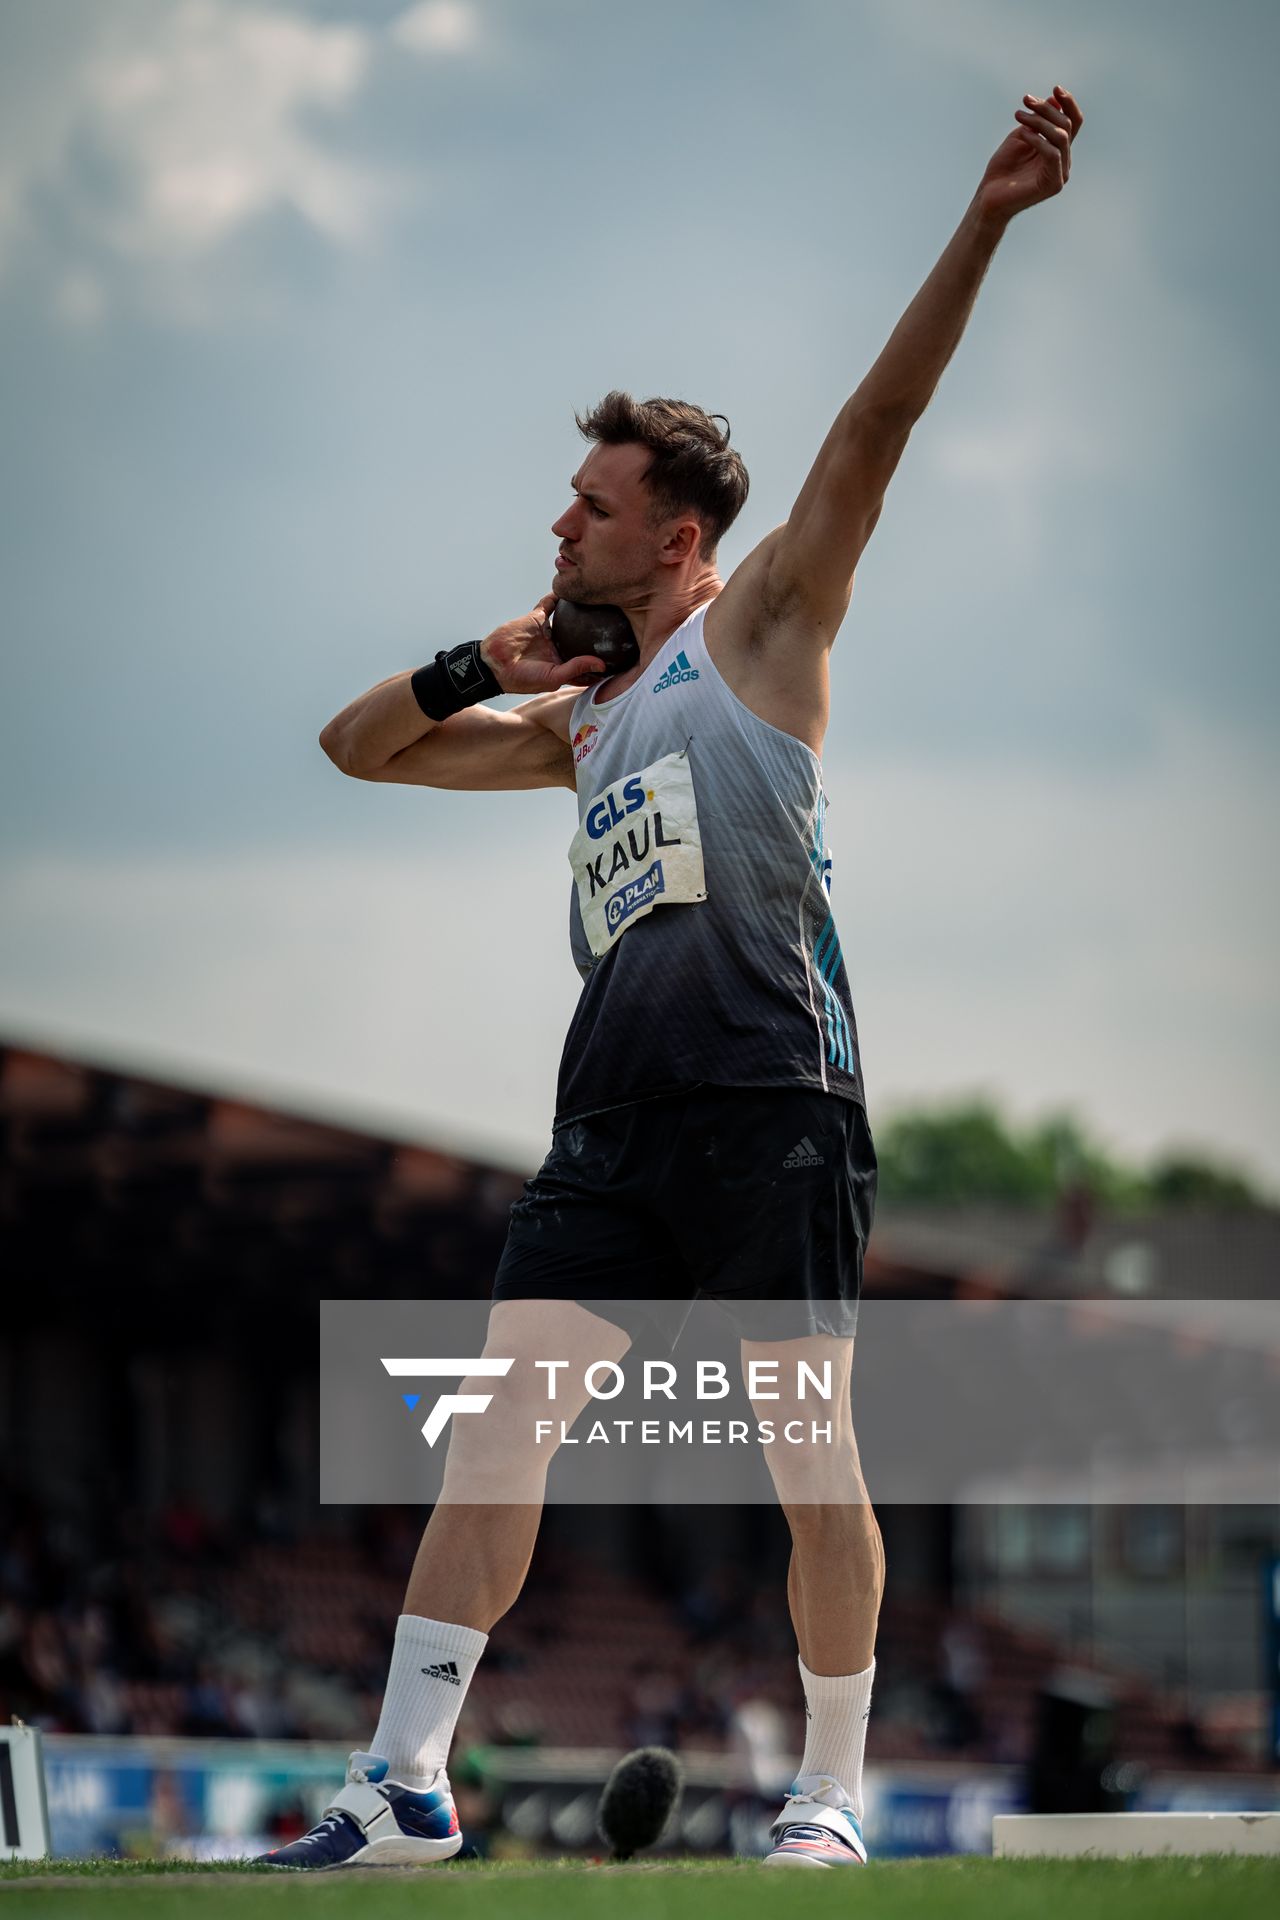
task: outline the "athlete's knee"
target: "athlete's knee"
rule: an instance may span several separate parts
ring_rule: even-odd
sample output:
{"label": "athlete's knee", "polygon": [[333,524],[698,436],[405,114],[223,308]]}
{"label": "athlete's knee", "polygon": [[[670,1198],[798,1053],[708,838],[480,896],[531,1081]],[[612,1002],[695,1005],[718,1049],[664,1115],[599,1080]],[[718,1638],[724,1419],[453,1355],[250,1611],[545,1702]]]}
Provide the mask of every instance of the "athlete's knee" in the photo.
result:
{"label": "athlete's knee", "polygon": [[[821,1540],[829,1536],[846,1535],[859,1538],[879,1538],[880,1532],[874,1511],[865,1495],[865,1488],[851,1484],[843,1489],[843,1496],[821,1500],[806,1500],[789,1493],[779,1500],[794,1541],[798,1543]],[[830,1492],[840,1494],[842,1490],[831,1486]]]}
{"label": "athlete's knee", "polygon": [[[774,1427],[781,1436],[768,1448],[767,1461],[779,1502],[789,1514],[793,1506],[801,1516],[800,1525],[810,1524],[814,1508],[867,1505],[868,1497],[851,1428],[814,1419],[811,1412]],[[785,1438],[789,1430],[794,1437],[789,1441]]]}

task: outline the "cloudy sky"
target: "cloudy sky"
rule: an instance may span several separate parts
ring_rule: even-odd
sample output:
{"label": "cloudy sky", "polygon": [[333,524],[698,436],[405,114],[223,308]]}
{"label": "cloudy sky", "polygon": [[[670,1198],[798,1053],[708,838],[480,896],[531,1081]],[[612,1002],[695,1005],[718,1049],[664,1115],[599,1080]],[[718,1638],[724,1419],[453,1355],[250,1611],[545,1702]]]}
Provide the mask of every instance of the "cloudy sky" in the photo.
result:
{"label": "cloudy sky", "polygon": [[720,555],[730,568],[788,511],[823,436],[944,246],[1024,92],[1072,87],[1087,114],[1068,191],[1013,223],[965,338],[895,477],[836,648],[827,767],[838,913],[854,984],[873,1119],[906,1101],[988,1089],[1020,1119],[1067,1107],[1125,1154],[1188,1141],[1240,1159],[1280,1190],[1276,967],[1276,709],[1275,132],[1265,84],[1280,59],[1280,16],[1271,4],[968,0],[5,0],[0,10],[0,588],[4,633],[0,739],[0,1033],[532,1162],[545,1143],[560,1041],[578,987],[566,946],[570,795],[450,795],[343,780],[315,736],[355,692],[529,608],[548,587],[568,478],[582,453],[571,415],[612,387],[687,397],[728,416],[752,476],[751,500]]}

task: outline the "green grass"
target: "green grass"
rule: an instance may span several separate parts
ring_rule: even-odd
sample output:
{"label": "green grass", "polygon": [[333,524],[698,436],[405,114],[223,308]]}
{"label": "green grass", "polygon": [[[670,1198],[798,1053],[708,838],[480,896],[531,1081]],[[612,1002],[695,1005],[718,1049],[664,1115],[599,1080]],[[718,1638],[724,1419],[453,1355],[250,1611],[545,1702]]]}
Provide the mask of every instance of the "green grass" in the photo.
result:
{"label": "green grass", "polygon": [[773,1915],[834,1916],[854,1920],[1077,1920],[1252,1920],[1280,1913],[1280,1861],[1253,1859],[1033,1862],[970,1858],[872,1864],[865,1869],[763,1872],[757,1861],[654,1861],[623,1869],[569,1862],[453,1864],[425,1869],[274,1875],[248,1868],[62,1861],[0,1864],[0,1920],[8,1911],[79,1920],[98,1912],[161,1920],[227,1915],[233,1920],[274,1920],[297,1911],[331,1920],[414,1920],[440,1913],[466,1920],[577,1920],[580,1915],[635,1920],[773,1920]]}

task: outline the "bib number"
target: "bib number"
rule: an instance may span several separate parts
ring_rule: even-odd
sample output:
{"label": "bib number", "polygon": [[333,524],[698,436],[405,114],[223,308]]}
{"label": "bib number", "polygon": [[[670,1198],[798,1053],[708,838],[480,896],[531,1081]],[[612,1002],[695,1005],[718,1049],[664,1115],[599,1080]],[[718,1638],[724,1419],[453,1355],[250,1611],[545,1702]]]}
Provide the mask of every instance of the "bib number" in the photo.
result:
{"label": "bib number", "polygon": [[592,952],[599,958],[608,952],[629,926],[659,905],[696,903],[706,899],[704,867],[691,768],[686,751],[666,756],[595,795],[570,845],[569,858],[573,869],[584,930]]}

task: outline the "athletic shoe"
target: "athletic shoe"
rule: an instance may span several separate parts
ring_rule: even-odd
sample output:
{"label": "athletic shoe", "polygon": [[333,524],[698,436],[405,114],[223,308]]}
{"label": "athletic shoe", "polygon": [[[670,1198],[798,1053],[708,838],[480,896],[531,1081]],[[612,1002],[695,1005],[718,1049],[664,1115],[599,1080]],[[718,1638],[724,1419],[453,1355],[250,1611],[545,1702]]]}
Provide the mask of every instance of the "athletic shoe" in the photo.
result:
{"label": "athletic shoe", "polygon": [[298,1840],[257,1857],[253,1864],[279,1869],[324,1870],[342,1867],[426,1865],[456,1856],[463,1843],[446,1771],[440,1769],[430,1790],[415,1791],[387,1780],[389,1761],[368,1752],[351,1753],[345,1784],[325,1810],[320,1822]]}
{"label": "athletic shoe", "polygon": [[825,1867],[863,1865],[868,1857],[859,1821],[853,1811],[849,1797],[839,1782],[820,1774],[803,1775],[794,1781],[781,1813],[773,1823],[774,1846],[763,1862],[764,1866]]}

